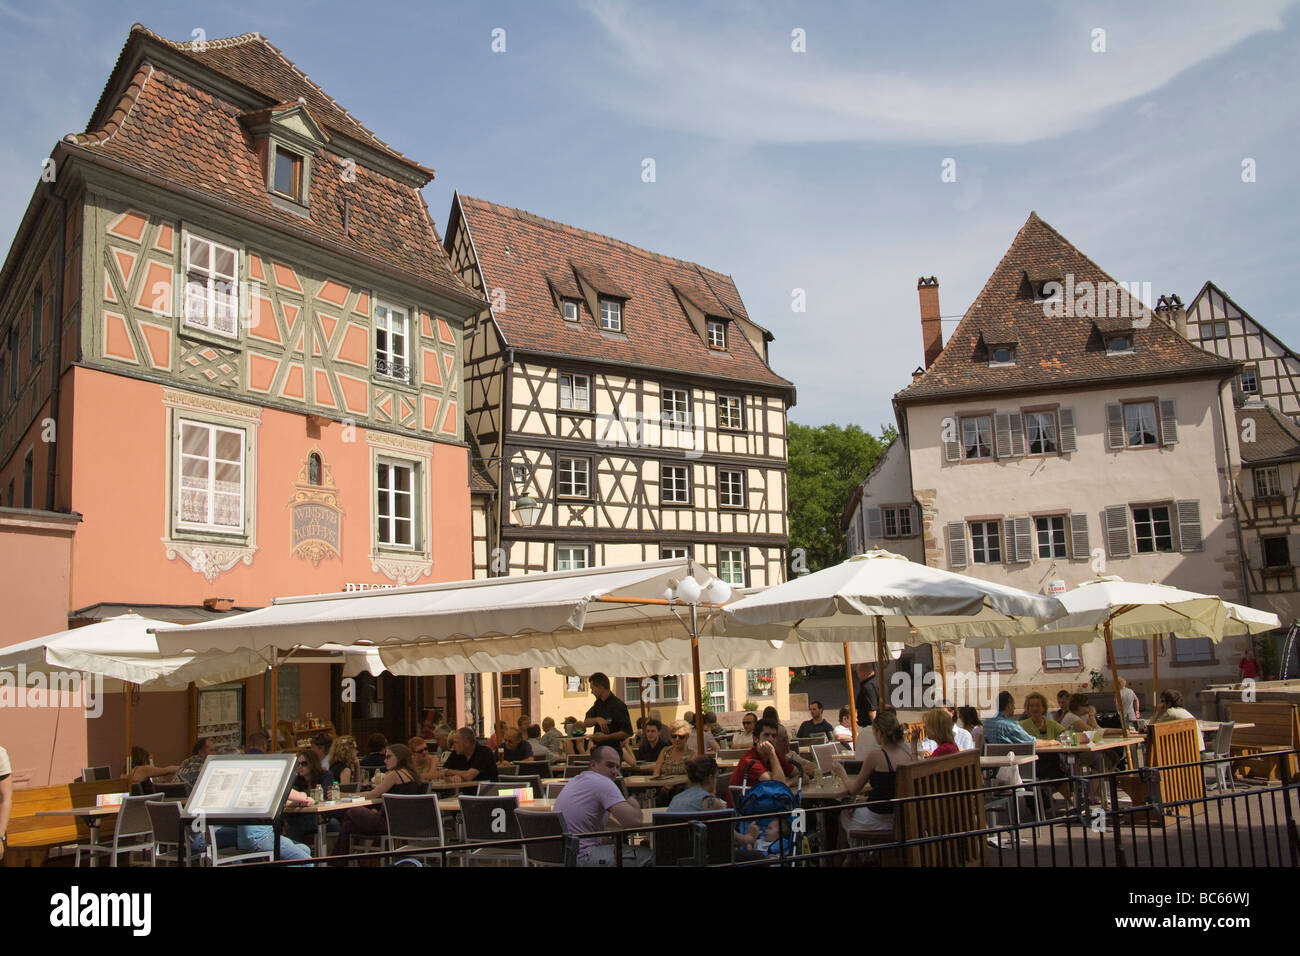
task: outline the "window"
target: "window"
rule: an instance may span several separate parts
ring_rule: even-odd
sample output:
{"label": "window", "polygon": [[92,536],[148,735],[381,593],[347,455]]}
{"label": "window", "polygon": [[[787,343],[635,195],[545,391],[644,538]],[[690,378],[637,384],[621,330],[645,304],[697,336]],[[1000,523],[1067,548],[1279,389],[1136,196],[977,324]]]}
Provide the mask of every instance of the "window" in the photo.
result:
{"label": "window", "polygon": [[661,546],[660,553],[661,560],[666,559],[683,559],[688,557],[690,549],[686,546],[666,546]]}
{"label": "window", "polygon": [[990,350],[989,367],[998,367],[1011,366],[1015,365],[1015,351],[1013,347],[1007,346],[995,346]]}
{"label": "window", "polygon": [[1123,335],[1119,335],[1110,337],[1107,342],[1107,349],[1109,353],[1127,353],[1132,351],[1132,343],[1130,337]]}
{"label": "window", "polygon": [[1255,498],[1263,498],[1278,497],[1282,496],[1280,470],[1279,466],[1257,467],[1253,469]]}
{"label": "window", "polygon": [[11,328],[8,337],[9,363],[9,398],[16,398],[19,391],[19,360],[16,328]]}
{"label": "window", "polygon": [[883,536],[887,538],[908,537],[914,535],[911,506],[898,506],[896,507],[882,507],[881,512],[883,527]]}
{"label": "window", "polygon": [[1187,638],[1185,639],[1171,639],[1172,655],[1175,662],[1182,663],[1213,663],[1213,653],[1210,638]]}
{"label": "window", "polygon": [[1036,517],[1035,522],[1037,535],[1038,557],[1043,558],[1063,558],[1067,557],[1065,533],[1065,516],[1048,516],[1046,517]]}
{"label": "window", "polygon": [[31,308],[31,339],[30,352],[33,362],[38,359],[40,353],[42,334],[43,298],[41,286],[37,285],[33,293]]}
{"label": "window", "polygon": [[1012,650],[1008,645],[1000,649],[986,648],[978,648],[977,670],[982,672],[986,671],[1007,672],[1014,670],[1014,659]]}
{"label": "window", "polygon": [[1227,326],[1225,321],[1215,321],[1209,327],[1209,337],[1213,339],[1227,338]]}
{"label": "window", "polygon": [[661,413],[662,427],[666,429],[675,429],[681,427],[689,427],[690,421],[690,415],[689,396],[687,390],[667,388],[663,390],[661,402]]}
{"label": "window", "polygon": [[1043,647],[1043,668],[1050,670],[1077,669],[1081,667],[1080,648],[1076,645],[1051,645]]}
{"label": "window", "polygon": [[234,249],[190,234],[186,244],[186,294],[185,321],[187,325],[215,332],[237,338],[238,291],[237,278],[237,265],[238,253]]}
{"label": "window", "polygon": [[566,321],[575,322],[579,321],[580,315],[580,309],[578,300],[568,299],[562,300],[563,317]]}
{"label": "window", "polygon": [[1125,667],[1144,666],[1147,662],[1147,649],[1149,641],[1145,639],[1114,639],[1112,643],[1116,667]]}
{"label": "window", "polygon": [[963,457],[967,460],[989,459],[993,458],[992,447],[992,420],[990,416],[975,416],[961,419]]}
{"label": "window", "polygon": [[575,675],[571,676],[566,676],[566,693],[585,693],[586,689],[586,683],[585,678]]}
{"label": "window", "polygon": [[972,551],[972,562],[978,564],[999,564],[1002,560],[1000,540],[1000,523],[996,521],[979,521],[970,523],[970,528]]}
{"label": "window", "polygon": [[567,373],[559,374],[560,406],[561,410],[591,411],[590,390],[590,376]]}
{"label": "window", "polygon": [[724,670],[707,671],[704,675],[704,694],[708,701],[708,708],[715,713],[720,713],[728,710],[727,680],[728,672]]}
{"label": "window", "polygon": [[741,587],[745,586],[745,569],[742,549],[721,549],[719,553],[719,576],[722,581],[732,585]]}
{"label": "window", "polygon": [[276,145],[273,175],[273,190],[297,203],[302,203],[302,185],[303,157]]}
{"label": "window", "polygon": [[1138,553],[1173,552],[1173,547],[1170,512],[1170,507],[1163,506],[1134,506],[1132,509]]}
{"label": "window", "polygon": [[560,497],[577,498],[590,498],[590,484],[589,480],[590,462],[587,458],[559,458],[557,492]]}
{"label": "window", "polygon": [[680,679],[678,675],[662,675],[645,678],[631,677],[623,679],[623,700],[640,701],[645,689],[649,689],[649,696],[643,700],[648,703],[680,700]]}
{"label": "window", "polygon": [[34,451],[28,451],[24,458],[22,480],[23,507],[29,509],[33,507]]}
{"label": "window", "polygon": [[719,504],[724,507],[744,507],[745,503],[744,482],[744,472],[739,471],[719,470]]}
{"label": "window", "polygon": [[377,466],[377,501],[376,505],[377,525],[377,539],[380,546],[414,550],[414,466],[407,463],[380,460]]}
{"label": "window", "polygon": [[621,303],[617,300],[601,298],[600,303],[600,327],[605,330],[617,332],[623,332]]}
{"label": "window", "polygon": [[243,531],[245,433],[241,430],[192,421],[180,420],[180,456],[177,526],[193,530],[205,530],[229,533]]}
{"label": "window", "polygon": [[718,403],[719,427],[726,429],[743,429],[742,404],[741,399],[736,396],[719,396]]}
{"label": "window", "polygon": [[377,301],[375,311],[375,357],[376,373],[405,382],[409,380],[408,315],[406,311]]}
{"label": "window", "polygon": [[661,486],[661,503],[684,504],[690,502],[690,483],[689,470],[687,466],[678,466],[666,465],[662,467]]}
{"label": "window", "polygon": [[747,693],[754,696],[771,696],[774,692],[774,684],[773,669],[768,668],[747,670]]}
{"label": "window", "polygon": [[1156,408],[1154,402],[1143,402],[1123,405],[1125,437],[1127,447],[1153,446],[1157,444]]}
{"label": "window", "polygon": [[1240,377],[1240,391],[1244,394],[1258,395],[1259,391],[1257,372],[1254,366],[1247,366],[1243,368]]}
{"label": "window", "polygon": [[560,571],[585,569],[589,567],[589,553],[587,545],[559,545],[556,549],[556,570]]}
{"label": "window", "polygon": [[1264,568],[1291,568],[1288,540],[1287,536],[1277,536],[1261,538],[1261,544],[1263,563]]}
{"label": "window", "polygon": [[1025,435],[1028,445],[1028,453],[1032,455],[1041,455],[1056,454],[1058,450],[1055,413],[1049,412],[1026,412],[1024,416]]}
{"label": "window", "polygon": [[713,349],[726,350],[726,330],[725,323],[720,320],[709,319],[707,322],[707,338],[709,347]]}

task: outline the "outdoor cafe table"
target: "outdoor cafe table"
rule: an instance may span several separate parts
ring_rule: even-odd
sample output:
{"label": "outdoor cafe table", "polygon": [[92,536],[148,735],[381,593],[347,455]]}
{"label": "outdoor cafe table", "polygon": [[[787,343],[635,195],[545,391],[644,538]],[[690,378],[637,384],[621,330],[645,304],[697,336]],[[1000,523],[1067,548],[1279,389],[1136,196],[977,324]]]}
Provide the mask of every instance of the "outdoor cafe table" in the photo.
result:
{"label": "outdoor cafe table", "polygon": [[[90,843],[92,847],[100,845],[99,834],[101,820],[107,817],[116,817],[121,809],[119,805],[98,807],[98,806],[37,811],[34,815],[38,817],[71,816],[82,818],[89,831]],[[89,866],[94,868],[97,854],[93,849],[89,855]]]}
{"label": "outdoor cafe table", "polygon": [[[354,807],[374,806],[381,803],[381,798],[358,798],[356,799],[341,799],[337,801],[327,801],[310,805],[293,805],[285,809],[285,815],[310,814],[320,816],[345,811]],[[326,856],[326,828],[322,821],[318,821],[315,839],[315,857],[320,858]]]}

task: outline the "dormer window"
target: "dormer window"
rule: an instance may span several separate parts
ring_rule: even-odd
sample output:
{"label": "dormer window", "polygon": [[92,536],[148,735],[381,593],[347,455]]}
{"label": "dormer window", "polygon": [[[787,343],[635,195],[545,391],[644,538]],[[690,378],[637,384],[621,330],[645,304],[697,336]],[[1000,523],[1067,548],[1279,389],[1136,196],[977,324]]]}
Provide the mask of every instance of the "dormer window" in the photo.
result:
{"label": "dormer window", "polygon": [[711,349],[726,350],[726,327],[724,321],[716,319],[707,319],[707,337],[708,345]]}
{"label": "dormer window", "polygon": [[565,321],[572,322],[578,322],[580,317],[580,312],[579,301],[572,299],[562,299],[563,317]]}
{"label": "dormer window", "polygon": [[1131,353],[1133,350],[1132,340],[1130,336],[1126,335],[1114,335],[1109,338],[1107,342],[1107,350],[1109,354],[1118,354]]}
{"label": "dormer window", "polygon": [[600,328],[607,331],[618,332],[623,332],[622,311],[622,303],[616,299],[600,298]]}
{"label": "dormer window", "polygon": [[276,145],[272,187],[275,192],[297,203],[303,203],[302,186],[303,156]]}
{"label": "dormer window", "polygon": [[1015,350],[1014,346],[1008,345],[997,345],[991,347],[989,353],[989,367],[1006,367],[1015,365]]}
{"label": "dormer window", "polygon": [[1025,271],[1026,280],[1030,285],[1035,302],[1047,302],[1055,300],[1060,297],[1062,290],[1065,270],[1060,263],[1056,262],[1036,264]]}
{"label": "dormer window", "polygon": [[330,142],[330,136],[312,115],[304,100],[300,99],[243,114],[239,119],[252,137],[261,161],[266,188],[273,204],[286,211],[306,216],[309,201],[313,159],[319,149]]}

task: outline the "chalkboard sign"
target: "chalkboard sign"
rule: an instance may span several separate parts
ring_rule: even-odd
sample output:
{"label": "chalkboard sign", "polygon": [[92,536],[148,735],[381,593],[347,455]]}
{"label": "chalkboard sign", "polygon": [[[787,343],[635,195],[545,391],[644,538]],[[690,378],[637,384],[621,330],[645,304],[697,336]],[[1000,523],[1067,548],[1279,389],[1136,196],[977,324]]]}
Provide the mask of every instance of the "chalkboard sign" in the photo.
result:
{"label": "chalkboard sign", "polygon": [[298,721],[301,717],[300,704],[300,667],[296,665],[281,665],[278,670],[278,720]]}

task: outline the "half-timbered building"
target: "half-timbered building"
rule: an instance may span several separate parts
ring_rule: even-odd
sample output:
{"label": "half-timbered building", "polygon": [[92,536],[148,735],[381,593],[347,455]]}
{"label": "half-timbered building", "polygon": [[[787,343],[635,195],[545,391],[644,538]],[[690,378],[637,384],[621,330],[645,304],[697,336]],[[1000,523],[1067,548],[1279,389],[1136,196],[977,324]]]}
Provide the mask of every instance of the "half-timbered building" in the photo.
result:
{"label": "half-timbered building", "polygon": [[[768,358],[772,335],[751,319],[730,276],[491,202],[457,194],[448,220],[447,245],[457,276],[489,303],[466,330],[466,430],[497,493],[482,498],[492,509],[481,523],[489,541],[480,550],[476,574],[516,574],[690,555],[735,586],[763,586],[783,580],[788,550],[786,409],[794,402],[793,385],[773,371]],[[581,705],[565,697],[582,694],[580,678],[542,685],[540,675],[523,673],[501,677],[502,710],[560,717]],[[706,708],[724,710],[776,695],[784,682],[768,673],[710,674]],[[692,707],[684,681],[661,678],[655,705],[664,712]]]}

